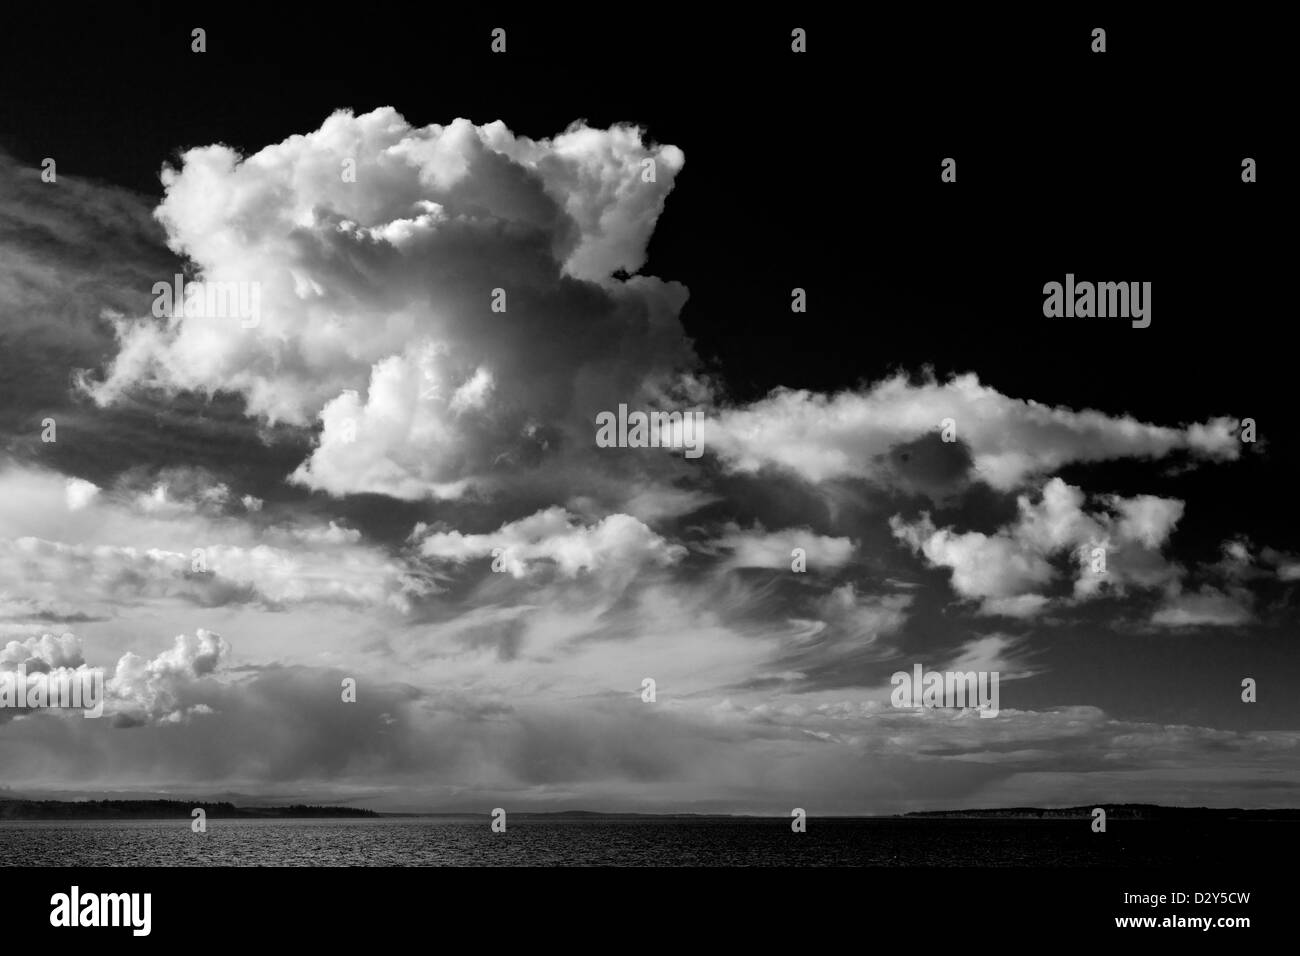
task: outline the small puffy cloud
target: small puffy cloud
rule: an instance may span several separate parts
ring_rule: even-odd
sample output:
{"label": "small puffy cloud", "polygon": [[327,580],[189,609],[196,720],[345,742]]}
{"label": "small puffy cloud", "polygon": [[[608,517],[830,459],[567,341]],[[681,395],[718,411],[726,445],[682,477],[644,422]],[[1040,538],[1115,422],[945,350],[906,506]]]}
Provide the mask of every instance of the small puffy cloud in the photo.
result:
{"label": "small puffy cloud", "polygon": [[890,522],[895,536],[924,557],[932,565],[952,569],[952,586],[963,598],[994,599],[1017,597],[1027,591],[1048,585],[1055,574],[1045,554],[1030,548],[1013,536],[1004,534],[987,535],[979,532],[957,533],[936,527],[926,513],[919,521],[908,524],[896,515]]}
{"label": "small puffy cloud", "polygon": [[1227,627],[1242,626],[1256,621],[1256,597],[1250,586],[1271,578],[1287,582],[1288,561],[1296,560],[1267,547],[1257,551],[1249,539],[1239,537],[1226,540],[1221,544],[1219,561],[1197,566],[1194,571],[1200,587],[1186,588],[1182,580],[1174,580],[1166,589],[1164,598],[1151,616],[1150,624],[1162,628]]}
{"label": "small puffy cloud", "polygon": [[971,477],[1008,492],[1070,464],[1129,458],[1155,459],[1181,451],[1203,458],[1233,460],[1241,454],[1232,419],[1222,418],[1184,428],[1165,427],[1091,410],[1077,411],[1009,397],[981,383],[975,374],[959,375],[942,384],[931,379],[915,385],[901,374],[866,389],[828,395],[784,388],[749,406],[719,411],[710,421],[709,446],[730,469],[749,473],[770,466],[786,469],[813,483],[851,477],[890,482],[899,464],[890,458],[891,450],[939,431],[947,418],[954,424],[955,443],[965,444],[971,457]]}
{"label": "small puffy cloud", "polygon": [[491,374],[485,367],[480,367],[454,390],[448,407],[450,411],[457,414],[484,407],[493,389],[493,379]]}
{"label": "small puffy cloud", "polygon": [[[621,510],[649,524],[681,517],[720,500],[718,495],[699,489],[689,489],[660,485],[639,480],[634,477],[625,484],[620,484],[615,490],[621,497]],[[570,510],[579,511],[585,514],[599,514],[602,510],[597,502],[582,496],[570,501]]]}
{"label": "small puffy cloud", "polygon": [[1280,551],[1270,547],[1265,547],[1260,553],[1261,560],[1266,564],[1272,566],[1279,580],[1286,582],[1300,580],[1300,556]]}
{"label": "small puffy cloud", "polygon": [[1268,546],[1257,550],[1249,540],[1244,538],[1234,538],[1226,541],[1221,545],[1222,557],[1211,569],[1227,581],[1238,582],[1271,577],[1285,583],[1300,579],[1300,557]]}
{"label": "small puffy cloud", "polygon": [[1142,495],[1127,499],[1115,497],[1108,499],[1118,516],[1115,526],[1116,535],[1119,540],[1136,542],[1149,549],[1158,549],[1164,544],[1183,513],[1184,507],[1182,502],[1149,495]]}
{"label": "small puffy cloud", "polygon": [[725,566],[735,568],[751,567],[790,570],[793,559],[792,554],[796,548],[804,550],[809,571],[840,569],[853,558],[854,543],[847,538],[819,535],[806,528],[791,528],[769,532],[758,526],[752,529],[743,529],[734,522],[726,525],[721,534],[706,546],[711,553],[726,552]]}
{"label": "small puffy cloud", "polygon": [[1154,613],[1151,620],[1156,626],[1173,628],[1211,626],[1234,626],[1247,624],[1255,617],[1251,608],[1252,599],[1250,592],[1242,588],[1232,588],[1225,591],[1206,584],[1194,592],[1181,592],[1176,589]]}
{"label": "small puffy cloud", "polygon": [[129,471],[120,476],[112,492],[117,499],[127,499],[134,510],[161,518],[190,514],[218,515],[233,510],[234,496],[227,484],[215,480],[202,469],[171,465],[147,476],[142,473]]}
{"label": "small puffy cloud", "polygon": [[981,604],[981,612],[987,615],[1026,619],[1038,616],[1050,603],[1050,599],[1043,595],[1030,593],[1011,596],[986,597]]}
{"label": "small puffy cloud", "polygon": [[496,555],[502,568],[516,578],[524,578],[540,563],[552,564],[563,577],[575,577],[583,572],[608,572],[612,577],[645,564],[665,566],[676,562],[685,555],[685,549],[666,540],[637,519],[625,514],[610,515],[593,524],[583,524],[580,519],[559,507],[552,507],[520,520],[502,525],[496,532],[484,534],[464,534],[458,531],[431,531],[423,525],[417,526],[412,535],[422,555],[443,562],[457,564]]}
{"label": "small puffy cloud", "polygon": [[[1106,592],[1122,594],[1129,588],[1154,588],[1171,584],[1181,577],[1182,569],[1166,560],[1161,551],[1183,513],[1183,502],[1146,495],[1134,497],[1103,496],[1101,511],[1087,512],[1083,491],[1055,477],[1046,483],[1038,502],[1023,494],[1017,500],[1019,516],[1015,522],[991,534],[937,528],[927,513],[911,523],[896,514],[889,523],[895,537],[936,567],[951,568],[953,589],[962,597],[981,602],[982,613],[1029,618],[1047,607],[1050,599],[1043,593],[1059,574],[1052,561],[1059,555],[1071,555],[1075,566],[1074,597],[1080,601]],[[1104,558],[1104,569],[1093,570],[1093,561]]]}
{"label": "small puffy cloud", "polygon": [[66,501],[68,510],[73,511],[79,510],[89,504],[100,491],[99,487],[93,483],[79,478],[68,478],[66,482]]}
{"label": "small puffy cloud", "polygon": [[166,482],[160,481],[147,492],[137,496],[135,504],[142,511],[162,514],[198,510],[205,506],[220,508],[229,501],[229,490],[225,485],[219,484],[207,489],[194,498],[178,498],[174,496]]}
{"label": "small puffy cloud", "polygon": [[27,664],[29,669],[76,668],[85,664],[80,641],[72,633],[66,633],[59,637],[47,633],[38,638],[33,636],[22,640],[11,640],[0,649],[0,670],[13,671],[23,664]]}

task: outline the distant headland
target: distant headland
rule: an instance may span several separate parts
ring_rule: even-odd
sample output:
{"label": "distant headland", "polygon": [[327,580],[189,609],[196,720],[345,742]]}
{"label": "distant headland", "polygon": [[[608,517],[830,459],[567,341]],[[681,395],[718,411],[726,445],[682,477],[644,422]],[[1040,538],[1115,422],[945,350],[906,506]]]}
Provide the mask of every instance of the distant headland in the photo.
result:
{"label": "distant headland", "polygon": [[353,818],[382,816],[374,811],[349,807],[302,805],[240,807],[228,802],[157,800],[87,800],[83,801],[0,799],[0,820],[100,820],[123,819],[190,819],[194,809],[202,808],[209,819],[301,818]]}
{"label": "distant headland", "polygon": [[1055,820],[1088,818],[1096,807],[1104,808],[1110,820],[1190,821],[1195,819],[1270,821],[1300,821],[1300,809],[1292,808],[1268,809],[1213,808],[1203,807],[1178,807],[1144,804],[1103,804],[1065,808],[1043,808],[1025,807],[924,811],[913,812],[902,815],[908,819],[962,819]]}
{"label": "distant headland", "polygon": [[[488,819],[487,813],[461,812],[376,811],[352,807],[298,804],[282,805],[237,805],[229,801],[141,799],[91,800],[42,800],[0,797],[0,821],[77,820],[124,820],[191,819],[194,808],[203,808],[208,819],[241,819],[420,818],[450,820]],[[1300,822],[1300,808],[1254,809],[1162,806],[1147,804],[1095,804],[1064,808],[1020,807],[933,810],[884,815],[849,815],[829,814],[820,818],[829,821],[901,821],[958,820],[1057,821],[1090,819],[1096,806],[1104,808],[1110,821],[1203,822],[1252,821]],[[542,811],[519,810],[509,819],[524,822],[658,822],[662,823],[751,822],[788,822],[788,817],[762,814],[609,812],[578,810]]]}

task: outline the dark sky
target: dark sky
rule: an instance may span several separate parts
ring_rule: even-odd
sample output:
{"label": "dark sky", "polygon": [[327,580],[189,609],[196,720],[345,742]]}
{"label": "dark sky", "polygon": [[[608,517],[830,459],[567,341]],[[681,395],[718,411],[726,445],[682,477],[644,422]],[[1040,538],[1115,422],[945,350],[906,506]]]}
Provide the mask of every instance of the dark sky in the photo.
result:
{"label": "dark sky", "polygon": [[[1266,344],[1278,325],[1270,307],[1281,271],[1278,210],[1268,174],[1253,192],[1238,189],[1240,157],[1251,154],[1267,169],[1281,123],[1273,91],[1278,64],[1244,26],[1114,22],[1102,57],[1088,52],[1091,18],[979,14],[922,24],[879,17],[850,29],[833,19],[806,21],[817,56],[787,57],[788,33],[771,23],[694,21],[661,13],[596,27],[521,19],[510,25],[510,56],[493,57],[484,38],[496,22],[414,7],[400,16],[252,18],[172,12],[158,4],[150,15],[78,14],[76,30],[51,13],[20,12],[6,30],[0,127],[7,149],[24,162],[55,154],[66,171],[158,195],[157,167],[181,148],[220,141],[249,152],[315,125],[332,109],[392,105],[414,123],[441,121],[452,112],[480,123],[507,116],[515,132],[543,137],[582,117],[597,125],[634,120],[656,141],[692,144],[691,167],[673,195],[678,213],[655,232],[647,271],[680,278],[693,292],[684,320],[706,354],[719,356],[737,395],[753,398],[777,384],[825,389],[928,361],[940,372],[975,367],[993,384],[1055,400],[1185,419],[1267,401],[1289,358]],[[1161,323],[1114,348],[1118,328],[1040,322],[1041,283],[1063,273],[1141,275],[1158,282]],[[783,302],[798,283],[815,290],[815,309],[799,321],[798,340],[837,342],[836,349],[799,347]],[[711,241],[701,218],[751,222],[753,227],[725,242]],[[959,158],[960,190],[941,189],[936,166],[945,155]],[[190,54],[188,32],[202,21],[208,31],[208,53]],[[1168,388],[1171,377],[1208,388]],[[528,95],[544,76],[546,96]]]}

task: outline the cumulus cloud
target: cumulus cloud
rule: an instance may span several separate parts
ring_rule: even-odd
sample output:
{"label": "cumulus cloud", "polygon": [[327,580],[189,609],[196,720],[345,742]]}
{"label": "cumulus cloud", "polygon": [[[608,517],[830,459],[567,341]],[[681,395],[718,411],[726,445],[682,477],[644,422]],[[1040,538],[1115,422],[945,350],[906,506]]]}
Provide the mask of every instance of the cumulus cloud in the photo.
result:
{"label": "cumulus cloud", "polygon": [[171,648],[150,659],[144,659],[133,653],[128,653],[119,660],[107,685],[112,704],[105,711],[111,713],[116,726],[132,726],[145,723],[181,723],[198,714],[212,713],[212,707],[191,697],[194,685],[215,673],[230,653],[230,645],[217,634],[199,628],[194,635],[177,635]]}
{"label": "cumulus cloud", "polygon": [[[39,637],[32,636],[21,640],[11,640],[0,648],[0,674],[17,675],[45,675],[45,680],[60,682],[60,686],[70,688],[77,684],[84,689],[92,678],[83,656],[80,641],[70,632],[59,637],[46,633]],[[38,704],[35,710],[27,708],[29,690],[26,683],[10,684],[9,691],[15,696],[0,707],[0,727],[21,715],[51,710],[44,704]],[[83,698],[88,709],[93,709],[99,701]],[[53,708],[53,713],[72,713],[71,709]],[[76,710],[76,716],[81,717],[81,710]]]}
{"label": "cumulus cloud", "polygon": [[1225,542],[1222,547],[1223,555],[1216,569],[1225,577],[1234,580],[1246,580],[1266,576],[1274,577],[1281,582],[1290,582],[1300,580],[1300,556],[1266,546],[1256,551],[1249,540],[1236,539]]}
{"label": "cumulus cloud", "polygon": [[1059,577],[1053,558],[1069,554],[1074,564],[1073,596],[1080,600],[1106,593],[1124,594],[1129,588],[1155,588],[1177,582],[1183,571],[1160,553],[1183,513],[1183,502],[1146,495],[1129,498],[1105,496],[1100,499],[1101,511],[1087,512],[1083,491],[1055,477],[1046,483],[1037,503],[1027,495],[1018,496],[1018,520],[992,534],[937,528],[927,512],[911,523],[896,515],[889,521],[894,536],[934,566],[952,570],[952,587],[960,596],[980,602],[983,613],[1022,617],[1034,616],[1048,605],[1047,588]]}
{"label": "cumulus cloud", "polygon": [[271,422],[321,426],[318,445],[293,480],[331,493],[378,492],[401,498],[456,497],[502,477],[501,463],[526,466],[565,443],[590,446],[594,413],[664,389],[694,358],[677,316],[687,294],[683,286],[640,275],[650,235],[685,158],[676,147],[648,145],[636,127],[593,129],[580,123],[553,139],[530,140],[497,123],[411,126],[391,108],[359,116],[336,112],[319,129],[242,157],[223,145],[192,149],[162,175],[166,195],[157,212],[173,250],[187,258],[202,281],[255,283],[260,292],[260,318],[254,328],[234,320],[196,316],[124,318],[117,323],[118,351],[102,380],[84,379],[96,401],[110,404],[137,386],[240,393],[250,413]]}
{"label": "cumulus cloud", "polygon": [[901,374],[863,390],[826,395],[805,390],[782,389],[751,405],[719,411],[710,422],[709,447],[733,470],[751,473],[770,466],[785,469],[813,483],[852,477],[889,481],[898,467],[889,456],[892,449],[939,431],[948,418],[955,428],[955,441],[969,449],[971,464],[969,477],[1008,492],[1072,463],[1131,458],[1156,459],[1181,450],[1201,458],[1230,460],[1239,457],[1241,447],[1234,434],[1235,419],[1221,418],[1183,428],[1160,426],[1090,410],[1078,411],[1005,396],[966,373],[943,383],[930,380],[915,384]]}
{"label": "cumulus cloud", "polygon": [[178,496],[175,490],[164,480],[156,483],[149,491],[136,495],[134,505],[144,512],[161,514],[200,510],[208,507],[220,509],[230,501],[230,490],[223,484],[217,484],[201,489],[192,497]]}
{"label": "cumulus cloud", "polygon": [[809,571],[840,569],[853,558],[854,543],[848,538],[819,535],[806,528],[791,528],[769,532],[758,526],[751,529],[743,529],[732,521],[722,529],[722,533],[706,545],[708,552],[725,554],[724,566],[736,568],[751,567],[789,570],[794,559],[792,555],[795,549],[803,549]]}
{"label": "cumulus cloud", "polygon": [[[100,685],[104,694],[102,714],[118,727],[184,722],[196,714],[212,713],[212,707],[191,698],[195,683],[215,673],[230,653],[230,647],[219,635],[200,629],[193,635],[178,635],[170,648],[149,660],[129,652],[121,657],[107,679]],[[50,634],[8,642],[0,651],[0,671],[30,675],[42,673],[49,679],[65,678],[84,682],[96,669],[86,664],[80,639],[70,632],[56,637]],[[33,713],[82,717],[80,709],[53,707],[39,710],[0,708],[0,720]],[[87,697],[86,708],[92,708],[92,701]]]}
{"label": "cumulus cloud", "polygon": [[21,665],[26,665],[28,669],[77,668],[85,664],[80,642],[72,633],[66,633],[58,637],[48,633],[38,637],[33,636],[21,641],[11,639],[0,651],[0,669],[14,671]]}
{"label": "cumulus cloud", "polygon": [[552,507],[520,520],[502,525],[496,532],[481,534],[464,534],[458,531],[432,531],[422,524],[411,533],[424,556],[443,562],[458,564],[490,556],[498,559],[502,570],[517,578],[524,578],[541,563],[553,565],[560,575],[572,578],[583,572],[597,572],[615,579],[645,564],[670,565],[685,555],[685,548],[669,542],[632,516],[621,514],[610,515],[593,524],[584,525],[578,518],[559,507]]}
{"label": "cumulus cloud", "polygon": [[94,483],[77,478],[69,478],[66,482],[66,499],[67,507],[71,512],[84,507],[90,503],[100,490]]}
{"label": "cumulus cloud", "polygon": [[1279,578],[1284,581],[1293,581],[1300,580],[1300,559],[1290,558],[1279,564],[1277,571]]}
{"label": "cumulus cloud", "polygon": [[[217,480],[207,471],[201,467],[170,465],[153,470],[129,469],[119,475],[108,493],[113,503],[127,506],[136,512],[163,519],[193,515],[219,516],[260,510],[261,500],[251,495],[237,496],[225,482]],[[102,490],[88,482],[69,478],[69,509],[83,506]],[[74,502],[74,484],[77,489]]]}

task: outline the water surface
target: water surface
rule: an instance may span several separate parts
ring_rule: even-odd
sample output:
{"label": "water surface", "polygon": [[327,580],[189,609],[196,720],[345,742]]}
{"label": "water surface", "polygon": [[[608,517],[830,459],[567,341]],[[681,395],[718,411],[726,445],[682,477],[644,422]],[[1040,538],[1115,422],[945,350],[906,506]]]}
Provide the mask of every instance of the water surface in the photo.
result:
{"label": "water surface", "polygon": [[1295,843],[1297,825],[1236,823],[1197,828],[1155,822],[1112,823],[1107,834],[1093,834],[1088,821],[913,820],[841,820],[809,818],[807,832],[795,834],[784,820],[630,821],[510,821],[506,833],[493,833],[486,818],[439,818],[208,820],[206,833],[193,833],[188,820],[0,822],[0,865],[5,866],[407,866],[970,866],[1129,866],[1215,863],[1258,841]]}

